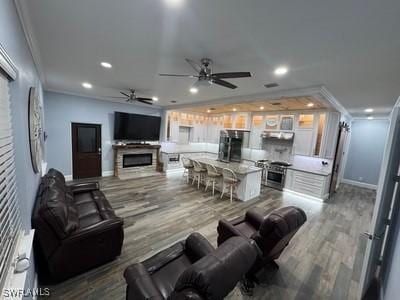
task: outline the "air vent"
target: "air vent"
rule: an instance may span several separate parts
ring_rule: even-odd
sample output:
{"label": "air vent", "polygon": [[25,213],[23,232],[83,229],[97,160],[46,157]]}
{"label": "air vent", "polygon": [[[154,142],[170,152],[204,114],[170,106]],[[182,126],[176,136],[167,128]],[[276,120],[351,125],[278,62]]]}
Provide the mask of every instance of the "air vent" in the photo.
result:
{"label": "air vent", "polygon": [[280,102],[274,102],[276,103],[271,103],[271,105],[278,106],[282,105],[281,104]]}
{"label": "air vent", "polygon": [[266,89],[267,88],[272,88],[277,87],[280,85],[277,83],[267,83],[269,84],[265,84]]}
{"label": "air vent", "polygon": [[169,102],[173,103],[177,103],[177,101],[173,100]]}
{"label": "air vent", "polygon": [[215,110],[215,108],[211,108],[208,110],[213,111]]}

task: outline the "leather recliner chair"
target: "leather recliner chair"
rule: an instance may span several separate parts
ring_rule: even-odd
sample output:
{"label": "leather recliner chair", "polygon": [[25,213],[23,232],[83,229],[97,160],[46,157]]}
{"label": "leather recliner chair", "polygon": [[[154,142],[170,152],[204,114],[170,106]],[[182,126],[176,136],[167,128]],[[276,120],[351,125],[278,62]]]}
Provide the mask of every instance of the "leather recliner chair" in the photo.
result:
{"label": "leather recliner chair", "polygon": [[179,242],[141,263],[137,263],[128,267],[124,274],[128,285],[126,299],[131,300],[143,300],[147,299],[158,300],[190,299],[197,300],[219,300],[224,298],[235,286],[253,264],[257,256],[258,249],[255,244],[241,237],[235,237],[228,240],[215,250],[212,246],[204,237],[197,233],[193,233],[184,241]]}
{"label": "leather recliner chair", "polygon": [[218,234],[218,245],[222,244],[228,239],[234,236],[241,236],[255,241],[262,253],[257,259],[254,265],[248,273],[250,277],[267,264],[273,262],[278,258],[294,235],[307,220],[305,212],[300,208],[292,206],[277,209],[267,216],[257,208],[249,209],[244,216],[235,219],[231,221],[220,220],[217,228]]}
{"label": "leather recliner chair", "polygon": [[123,227],[123,220],[115,215],[113,210],[104,195],[99,189],[98,183],[84,183],[67,186],[63,174],[53,168],[41,179],[32,218],[32,226],[35,230],[34,244],[35,258],[41,282],[55,283],[66,279],[109,261],[120,255],[124,236]]}

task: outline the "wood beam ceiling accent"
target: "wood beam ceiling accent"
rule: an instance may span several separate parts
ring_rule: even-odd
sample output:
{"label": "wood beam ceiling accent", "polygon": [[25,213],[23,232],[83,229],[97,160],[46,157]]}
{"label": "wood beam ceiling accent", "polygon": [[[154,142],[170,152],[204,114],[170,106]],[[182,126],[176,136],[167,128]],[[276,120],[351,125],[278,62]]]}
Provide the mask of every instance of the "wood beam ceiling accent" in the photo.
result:
{"label": "wood beam ceiling accent", "polygon": [[[254,112],[283,111],[312,110],[325,109],[329,107],[325,102],[321,100],[311,96],[303,96],[299,97],[293,97],[283,98],[272,100],[267,100],[251,102],[230,104],[223,104],[203,106],[197,106],[190,108],[185,108],[184,111],[188,112],[203,113],[207,113],[211,109],[210,113],[214,114],[225,113],[234,111],[241,112]],[[312,107],[307,106],[310,102],[314,104]],[[261,109],[262,106],[265,109]]]}

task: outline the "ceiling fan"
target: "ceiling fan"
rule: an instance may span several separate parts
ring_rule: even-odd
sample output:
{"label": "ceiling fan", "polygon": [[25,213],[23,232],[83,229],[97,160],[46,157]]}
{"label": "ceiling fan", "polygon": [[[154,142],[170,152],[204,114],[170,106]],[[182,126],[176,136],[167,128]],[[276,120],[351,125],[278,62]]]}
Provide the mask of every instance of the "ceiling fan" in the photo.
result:
{"label": "ceiling fan", "polygon": [[222,79],[243,78],[250,77],[252,76],[250,72],[237,72],[217,73],[213,73],[212,69],[212,65],[213,61],[211,59],[205,58],[201,59],[200,64],[192,60],[185,58],[186,62],[190,64],[190,65],[199,75],[191,75],[169,74],[158,74],[161,76],[177,77],[196,78],[198,79],[194,86],[209,86],[213,84],[221,85],[221,86],[232,89],[236,89],[237,86],[227,81]]}
{"label": "ceiling fan", "polygon": [[129,89],[129,94],[128,94],[124,92],[119,92],[124,96],[122,97],[112,97],[110,98],[120,99],[124,99],[128,102],[132,102],[136,101],[150,105],[152,105],[154,100],[150,98],[139,97],[136,95],[136,91],[133,89]]}

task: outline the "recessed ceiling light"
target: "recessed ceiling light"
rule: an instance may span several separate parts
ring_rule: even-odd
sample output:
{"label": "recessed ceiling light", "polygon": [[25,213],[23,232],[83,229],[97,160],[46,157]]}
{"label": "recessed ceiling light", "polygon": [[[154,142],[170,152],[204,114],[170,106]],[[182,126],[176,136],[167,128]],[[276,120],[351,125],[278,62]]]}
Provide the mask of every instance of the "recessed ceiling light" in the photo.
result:
{"label": "recessed ceiling light", "polygon": [[166,4],[172,7],[178,7],[182,5],[184,1],[182,0],[164,0]]}
{"label": "recessed ceiling light", "polygon": [[366,113],[370,113],[374,111],[372,108],[368,108],[364,110]]}
{"label": "recessed ceiling light", "polygon": [[233,108],[233,111],[237,111],[237,108]]}
{"label": "recessed ceiling light", "polygon": [[315,104],[311,102],[307,104],[307,107],[313,107],[314,105]]}
{"label": "recessed ceiling light", "polygon": [[110,63],[106,62],[101,62],[101,66],[105,68],[109,68],[107,69],[112,68],[112,65]]}
{"label": "recessed ceiling light", "polygon": [[190,93],[194,94],[198,93],[198,89],[195,87],[191,87],[193,88],[190,88],[189,92],[190,90]]}
{"label": "recessed ceiling light", "polygon": [[375,118],[372,116],[367,117],[368,120],[373,120]]}
{"label": "recessed ceiling light", "polygon": [[280,76],[286,74],[288,72],[288,68],[284,66],[279,66],[281,67],[276,68],[274,72],[274,74]]}
{"label": "recessed ceiling light", "polygon": [[259,110],[260,108],[260,110],[264,110],[264,106],[260,106]]}
{"label": "recessed ceiling light", "polygon": [[207,113],[210,113],[212,111],[209,109],[208,108]]}
{"label": "recessed ceiling light", "polygon": [[91,89],[92,88],[92,84],[91,84],[87,82],[83,82],[82,85],[83,87],[87,89]]}
{"label": "recessed ceiling light", "polygon": [[160,99],[157,97],[152,97],[153,102],[154,101],[158,101]]}

